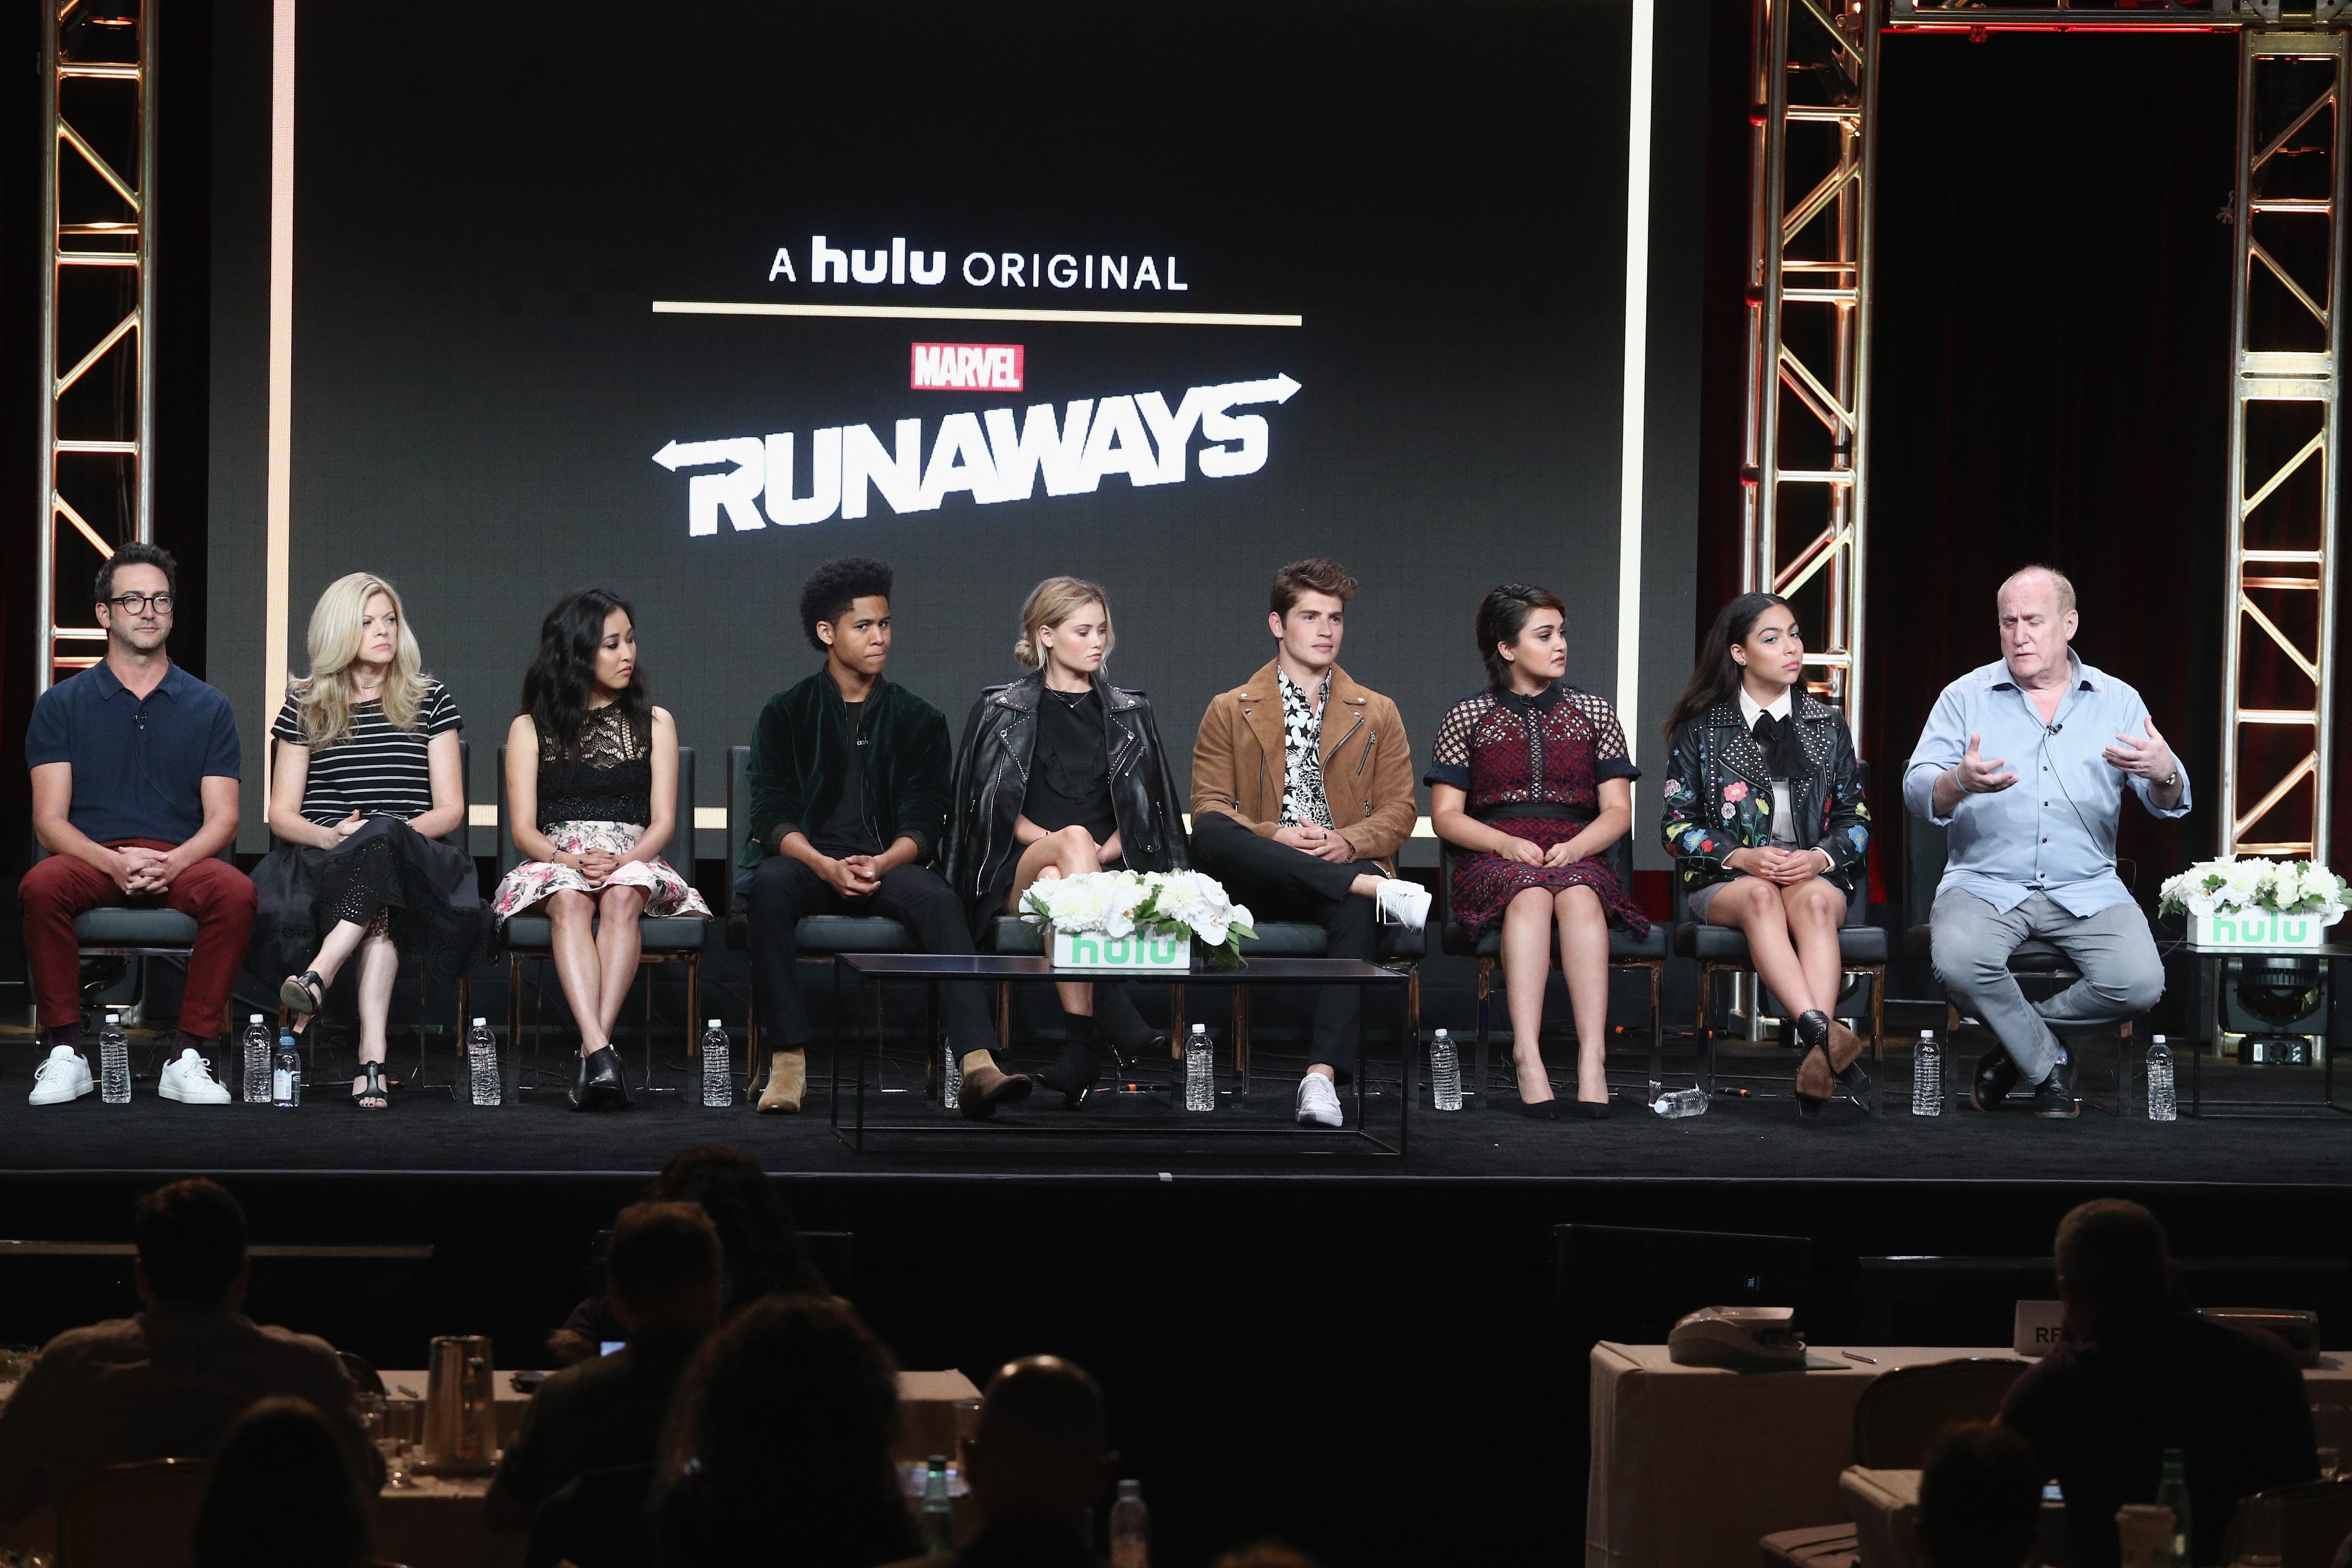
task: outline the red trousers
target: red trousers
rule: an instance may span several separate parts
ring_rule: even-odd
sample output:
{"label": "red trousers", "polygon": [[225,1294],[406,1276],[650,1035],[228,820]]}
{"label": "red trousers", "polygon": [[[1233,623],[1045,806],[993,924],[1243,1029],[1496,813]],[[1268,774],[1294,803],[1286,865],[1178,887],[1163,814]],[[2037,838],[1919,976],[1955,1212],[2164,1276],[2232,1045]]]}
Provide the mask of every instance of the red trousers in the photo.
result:
{"label": "red trousers", "polygon": [[[188,965],[180,1026],[199,1038],[220,1037],[235,977],[244,960],[257,899],[252,880],[225,859],[206,858],[183,870],[163,896],[128,897],[101,870],[70,856],[56,855],[37,863],[19,884],[27,964],[42,1028],[60,1028],[79,1021],[79,961],[73,924],[78,914],[100,907],[168,908],[194,916],[199,930]],[[168,850],[175,847],[158,840],[127,839],[108,845]]]}

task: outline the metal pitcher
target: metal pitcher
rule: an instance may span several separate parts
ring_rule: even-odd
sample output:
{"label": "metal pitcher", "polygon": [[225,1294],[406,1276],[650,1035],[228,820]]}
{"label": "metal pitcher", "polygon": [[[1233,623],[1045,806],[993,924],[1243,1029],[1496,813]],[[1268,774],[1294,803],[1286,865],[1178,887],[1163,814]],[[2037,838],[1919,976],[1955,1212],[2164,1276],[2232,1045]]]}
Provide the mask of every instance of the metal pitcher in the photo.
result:
{"label": "metal pitcher", "polygon": [[495,1467],[496,1433],[491,1341],[484,1336],[441,1336],[432,1340],[428,1358],[428,1384],[425,1408],[424,1462],[426,1468],[446,1473],[487,1473]]}

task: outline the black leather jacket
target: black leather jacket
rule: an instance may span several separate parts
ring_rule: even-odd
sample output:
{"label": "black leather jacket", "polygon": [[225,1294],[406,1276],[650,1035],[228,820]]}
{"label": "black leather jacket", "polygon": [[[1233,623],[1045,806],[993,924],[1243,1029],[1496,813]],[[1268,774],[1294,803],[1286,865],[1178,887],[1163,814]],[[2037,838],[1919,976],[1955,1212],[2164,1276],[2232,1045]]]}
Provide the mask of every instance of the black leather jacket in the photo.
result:
{"label": "black leather jacket", "polygon": [[[1034,674],[1011,683],[985,689],[972,709],[957,752],[950,786],[946,863],[948,881],[967,908],[976,932],[1000,912],[1022,853],[1013,831],[1024,805],[1034,749],[1043,675]],[[1098,673],[1093,679],[1106,715],[1106,760],[1125,868],[1140,872],[1190,868],[1189,847],[1181,817],[1182,802],[1146,694],[1110,686]]]}
{"label": "black leather jacket", "polygon": [[[1771,841],[1773,789],[1763,752],[1742,724],[1742,712],[1736,694],[1678,726],[1673,737],[1664,791],[1662,838],[1675,859],[1685,892],[1739,875],[1723,863],[1738,848],[1765,847]],[[1872,820],[1864,794],[1864,774],[1844,721],[1835,710],[1800,691],[1790,710],[1811,767],[1790,784],[1794,843],[1801,848],[1823,850],[1832,863],[1822,878],[1851,896],[1865,872]]]}

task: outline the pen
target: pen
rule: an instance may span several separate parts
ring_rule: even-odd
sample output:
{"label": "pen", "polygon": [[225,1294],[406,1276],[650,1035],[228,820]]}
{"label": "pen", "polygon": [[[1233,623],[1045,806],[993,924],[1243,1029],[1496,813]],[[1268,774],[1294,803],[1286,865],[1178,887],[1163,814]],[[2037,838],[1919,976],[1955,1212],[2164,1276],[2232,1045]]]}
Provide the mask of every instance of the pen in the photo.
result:
{"label": "pen", "polygon": [[1851,1350],[1841,1350],[1840,1354],[1856,1362],[1874,1365],[1877,1364],[1876,1359],[1862,1354]]}

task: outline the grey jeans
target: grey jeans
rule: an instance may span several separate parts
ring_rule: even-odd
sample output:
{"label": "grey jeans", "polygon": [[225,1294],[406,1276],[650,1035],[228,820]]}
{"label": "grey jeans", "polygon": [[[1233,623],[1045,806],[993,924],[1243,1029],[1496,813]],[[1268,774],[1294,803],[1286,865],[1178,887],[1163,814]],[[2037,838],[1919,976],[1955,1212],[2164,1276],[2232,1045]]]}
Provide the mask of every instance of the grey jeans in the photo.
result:
{"label": "grey jeans", "polygon": [[[2047,1078],[2063,1052],[2056,1032],[2088,1033],[2151,1009],[2163,994],[2163,969],[2144,916],[2137,905],[2126,901],[2086,917],[2076,917],[2043,894],[2035,893],[2004,914],[1975,894],[1951,889],[1937,898],[1932,913],[1933,962],[1937,974],[1962,1012],[1979,1020],[1993,1032],[2026,1082],[2037,1085]],[[2083,976],[2076,983],[2041,1001],[2028,1001],[2007,964],[2011,952],[2030,939],[2055,946]]]}

